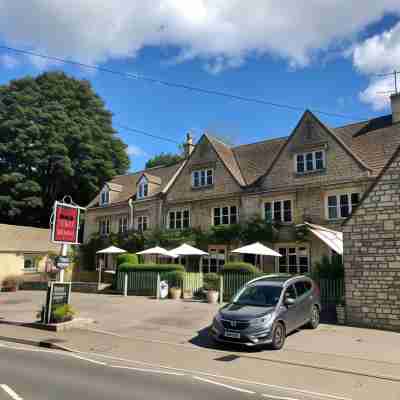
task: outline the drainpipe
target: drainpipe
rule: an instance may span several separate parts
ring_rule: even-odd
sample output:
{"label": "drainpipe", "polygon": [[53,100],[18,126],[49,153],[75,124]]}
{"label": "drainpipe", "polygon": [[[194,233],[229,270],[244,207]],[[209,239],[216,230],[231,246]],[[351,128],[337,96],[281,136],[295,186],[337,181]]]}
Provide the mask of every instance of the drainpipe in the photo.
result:
{"label": "drainpipe", "polygon": [[129,198],[128,203],[130,210],[130,230],[133,230],[134,223],[133,216],[133,201],[134,200],[130,199]]}

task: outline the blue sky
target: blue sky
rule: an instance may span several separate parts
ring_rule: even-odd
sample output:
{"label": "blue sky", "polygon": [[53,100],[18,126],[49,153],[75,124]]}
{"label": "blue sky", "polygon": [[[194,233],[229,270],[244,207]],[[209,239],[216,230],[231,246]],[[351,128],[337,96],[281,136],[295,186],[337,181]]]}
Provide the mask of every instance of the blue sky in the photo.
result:
{"label": "blue sky", "polygon": [[[0,28],[0,44],[39,51],[47,54],[74,59],[129,73],[136,73],[195,86],[286,104],[355,116],[346,119],[319,115],[323,122],[335,126],[389,112],[387,98],[377,93],[381,89],[391,88],[391,78],[376,78],[376,74],[400,68],[400,7],[393,6],[390,1],[378,11],[372,7],[361,22],[358,15],[351,20],[341,21],[342,13],[338,13],[337,20],[330,30],[320,27],[293,36],[289,30],[279,46],[275,46],[276,31],[264,31],[269,22],[267,16],[261,23],[261,28],[255,23],[243,31],[240,18],[229,21],[239,31],[231,38],[231,29],[218,35],[225,36],[224,41],[214,44],[212,39],[202,43],[203,38],[215,28],[212,22],[215,12],[206,15],[207,26],[200,28],[197,20],[191,25],[186,21],[179,33],[161,32],[155,40],[150,32],[138,42],[135,32],[128,32],[107,44],[85,36],[86,32],[80,32],[81,27],[67,19],[68,11],[61,8],[54,10],[70,22],[58,25],[61,44],[72,35],[74,44],[67,42],[62,51],[45,27],[39,36],[35,36],[34,25],[6,32]],[[18,55],[0,49],[0,84],[29,74],[34,75],[46,70],[61,69],[73,76],[90,80],[95,90],[105,101],[107,106],[114,114],[115,122],[182,142],[186,132],[191,130],[197,140],[205,130],[228,138],[234,145],[289,135],[303,113],[256,104],[147,83],[139,80],[129,79],[61,64],[57,65]],[[131,153],[131,170],[141,169],[148,158],[160,152],[177,152],[176,145],[130,132],[115,126]],[[181,25],[182,10],[173,8],[164,19],[174,28]],[[46,18],[49,6],[35,12],[34,18]],[[286,16],[289,21],[308,17],[299,10],[297,15]],[[8,19],[19,14],[17,9],[8,10]],[[125,48],[115,50],[115,43],[120,43],[123,38]],[[346,32],[338,38],[337,30],[340,28]],[[154,15],[142,11],[151,21]],[[104,32],[100,28],[96,34],[101,37]],[[182,37],[185,28],[189,37]],[[92,18],[106,18],[101,14]]]}

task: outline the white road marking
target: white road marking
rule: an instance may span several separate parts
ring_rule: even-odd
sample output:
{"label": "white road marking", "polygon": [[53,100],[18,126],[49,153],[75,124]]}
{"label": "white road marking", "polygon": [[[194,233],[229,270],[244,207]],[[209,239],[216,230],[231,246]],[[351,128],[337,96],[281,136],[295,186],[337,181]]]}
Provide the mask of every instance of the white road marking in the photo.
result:
{"label": "white road marking", "polygon": [[1,384],[0,387],[2,389],[14,400],[23,400],[23,398],[21,397],[13,390],[7,385],[5,384]]}
{"label": "white road marking", "polygon": [[82,360],[99,365],[107,366],[107,363],[98,361],[96,360],[91,359],[77,355],[73,354],[71,354],[71,357]]}
{"label": "white road marking", "polygon": [[297,398],[287,397],[283,397],[274,395],[262,394],[262,396],[268,398],[268,399],[283,400],[300,400]]}
{"label": "white road marking", "polygon": [[168,371],[160,370],[147,369],[139,368],[124,366],[109,365],[109,367],[113,368],[124,369],[132,370],[136,371],[145,372],[155,373],[171,375],[180,376],[185,376],[185,374],[184,373],[172,372]]}
{"label": "white road marking", "polygon": [[249,394],[256,394],[254,393],[256,392],[245,389],[244,389],[229,385],[203,378],[197,376],[193,376],[194,379],[207,383],[213,384],[219,386],[220,386],[233,390]]}

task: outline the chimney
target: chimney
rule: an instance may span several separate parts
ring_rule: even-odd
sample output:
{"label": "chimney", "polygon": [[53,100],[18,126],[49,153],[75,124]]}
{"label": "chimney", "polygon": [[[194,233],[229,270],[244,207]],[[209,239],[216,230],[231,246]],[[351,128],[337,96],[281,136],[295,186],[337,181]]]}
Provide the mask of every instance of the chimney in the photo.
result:
{"label": "chimney", "polygon": [[191,132],[188,132],[186,137],[186,141],[184,145],[184,150],[186,159],[187,157],[188,159],[194,149],[193,138]]}
{"label": "chimney", "polygon": [[395,93],[390,96],[391,101],[392,117],[392,122],[393,124],[398,123],[400,122],[400,93]]}

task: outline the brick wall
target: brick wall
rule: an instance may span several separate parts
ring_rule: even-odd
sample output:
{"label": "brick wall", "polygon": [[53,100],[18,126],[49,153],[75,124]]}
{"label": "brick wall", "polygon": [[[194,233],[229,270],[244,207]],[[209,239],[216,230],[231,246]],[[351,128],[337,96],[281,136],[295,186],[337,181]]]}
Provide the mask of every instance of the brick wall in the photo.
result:
{"label": "brick wall", "polygon": [[352,217],[344,226],[344,250],[346,301],[346,309],[348,321],[353,324],[395,330],[400,330],[400,169],[400,159],[397,155]]}

